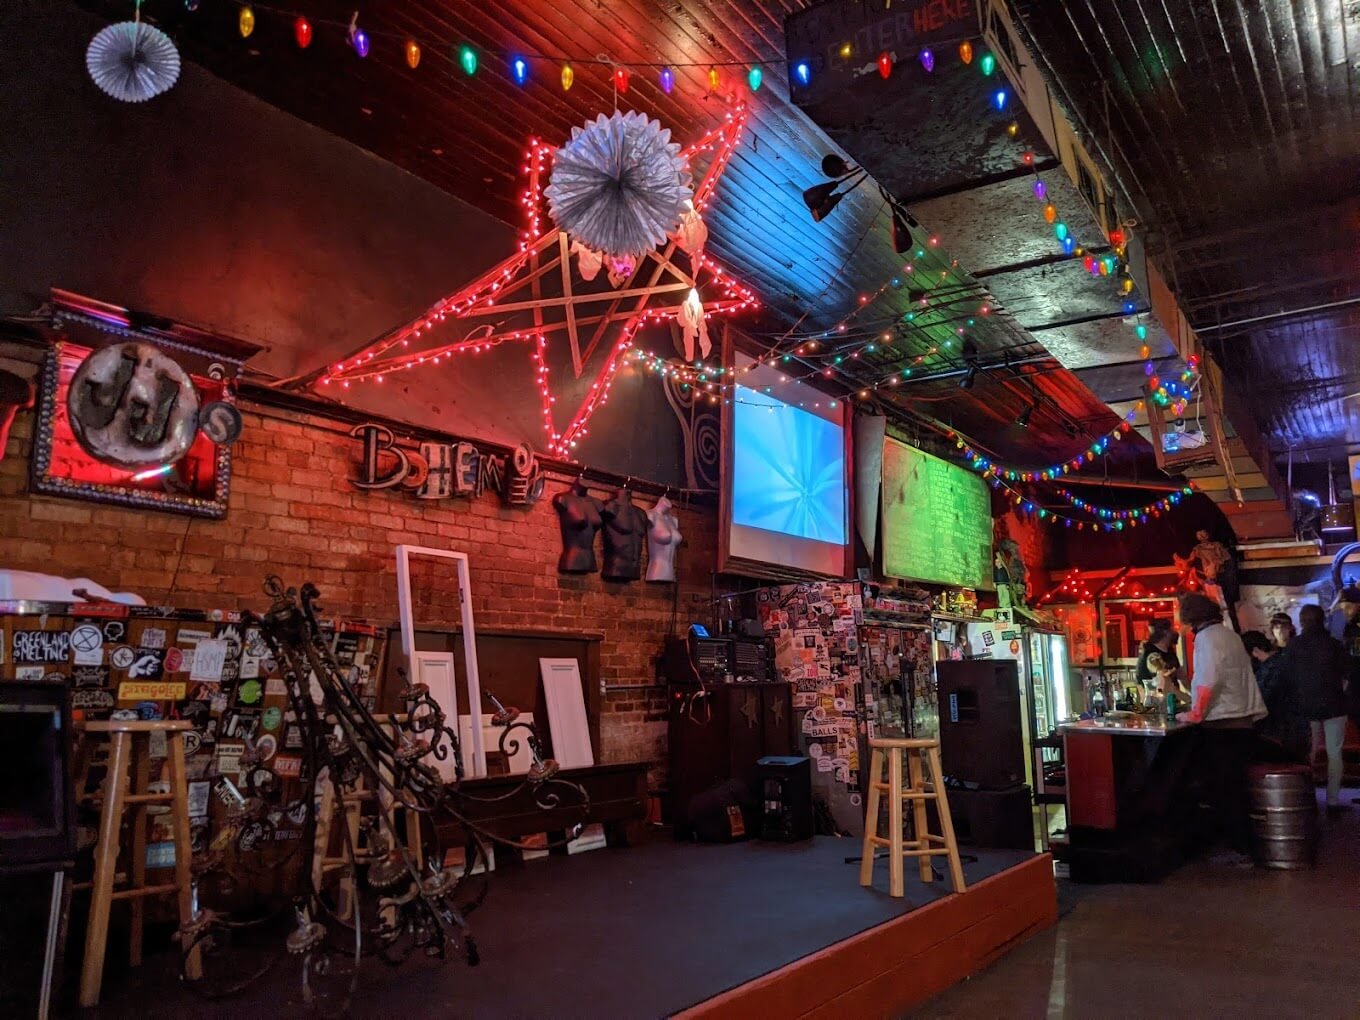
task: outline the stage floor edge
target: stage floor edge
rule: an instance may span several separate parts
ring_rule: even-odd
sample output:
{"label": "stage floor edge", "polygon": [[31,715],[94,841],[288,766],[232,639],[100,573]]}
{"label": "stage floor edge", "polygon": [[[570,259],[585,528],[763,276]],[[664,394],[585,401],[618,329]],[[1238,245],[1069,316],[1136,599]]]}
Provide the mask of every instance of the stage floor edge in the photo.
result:
{"label": "stage floor edge", "polygon": [[977,882],[959,895],[947,896],[843,940],[677,1013],[675,1020],[743,1020],[750,1017],[809,1018],[898,1016],[982,969],[1057,921],[1057,900],[1052,856],[1045,853]]}

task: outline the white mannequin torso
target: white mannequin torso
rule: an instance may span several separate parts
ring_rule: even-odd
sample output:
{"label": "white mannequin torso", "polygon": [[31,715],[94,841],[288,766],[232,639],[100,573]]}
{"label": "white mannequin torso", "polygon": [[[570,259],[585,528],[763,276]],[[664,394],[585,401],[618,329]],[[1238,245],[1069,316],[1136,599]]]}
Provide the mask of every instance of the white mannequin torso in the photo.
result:
{"label": "white mannequin torso", "polygon": [[676,581],[674,559],[676,549],[683,539],[677,519],[671,512],[672,503],[663,496],[647,513],[649,525],[647,533],[648,549],[647,581],[667,582]]}

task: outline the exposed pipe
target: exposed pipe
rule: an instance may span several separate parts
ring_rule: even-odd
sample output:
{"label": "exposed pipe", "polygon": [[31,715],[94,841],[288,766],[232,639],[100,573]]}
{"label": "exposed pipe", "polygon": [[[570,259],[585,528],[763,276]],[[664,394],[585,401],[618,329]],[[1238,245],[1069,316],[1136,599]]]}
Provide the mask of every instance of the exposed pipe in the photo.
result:
{"label": "exposed pipe", "polygon": [[1212,325],[1197,327],[1196,332],[1200,334],[1213,333],[1242,326],[1311,314],[1317,312],[1360,304],[1360,296],[1348,299],[1300,308],[1286,310],[1274,313]]}
{"label": "exposed pipe", "polygon": [[[976,369],[980,373],[1009,368],[1017,368],[1028,364],[1049,363],[1057,361],[1052,355],[1045,355],[989,364],[977,363]],[[918,376],[911,376],[893,385],[893,389],[899,391],[905,387],[913,384],[963,376],[969,371],[969,367],[959,368]]]}
{"label": "exposed pipe", "polygon": [[1185,486],[1181,484],[1149,482],[1132,479],[1114,478],[1088,479],[1073,475],[1064,475],[1060,482],[1066,486],[1083,486],[1140,489],[1152,491],[1169,492],[1181,491]]}

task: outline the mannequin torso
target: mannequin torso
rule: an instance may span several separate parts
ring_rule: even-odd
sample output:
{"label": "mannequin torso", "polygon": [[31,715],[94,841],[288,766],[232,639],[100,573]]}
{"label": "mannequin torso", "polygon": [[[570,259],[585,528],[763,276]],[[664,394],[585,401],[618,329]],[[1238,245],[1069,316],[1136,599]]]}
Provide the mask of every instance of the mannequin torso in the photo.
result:
{"label": "mannequin torso", "polygon": [[595,536],[602,526],[602,503],[589,495],[584,484],[579,480],[571,488],[554,496],[553,504],[558,514],[563,547],[559,562],[559,571],[565,573],[593,573],[597,568],[594,546]]}
{"label": "mannequin torso", "polygon": [[676,549],[683,539],[676,517],[671,512],[671,502],[663,496],[647,514],[649,526],[647,531],[648,547],[648,564],[645,579],[650,582],[671,582],[676,580],[674,560]]}
{"label": "mannequin torso", "polygon": [[631,492],[624,487],[604,505],[602,516],[604,524],[604,561],[602,576],[605,580],[630,581],[641,578],[642,544],[649,523],[645,513],[632,502]]}

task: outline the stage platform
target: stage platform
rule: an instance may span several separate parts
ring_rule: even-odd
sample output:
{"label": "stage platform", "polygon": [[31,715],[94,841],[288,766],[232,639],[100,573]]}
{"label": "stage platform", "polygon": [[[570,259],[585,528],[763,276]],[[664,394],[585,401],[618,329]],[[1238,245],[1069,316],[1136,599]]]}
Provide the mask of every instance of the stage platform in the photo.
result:
{"label": "stage platform", "polygon": [[[486,905],[471,917],[483,961],[474,970],[457,961],[440,966],[414,958],[398,970],[367,965],[351,1012],[357,1017],[589,1018],[714,1017],[895,1016],[975,972],[1057,919],[1051,858],[1015,851],[976,851],[977,860],[964,862],[969,889],[960,897],[947,894],[947,880],[922,885],[909,867],[906,900],[888,897],[886,861],[878,865],[874,890],[857,885],[857,841],[821,837],[799,844],[686,845],[664,841],[536,861],[496,873]],[[101,1016],[257,1018],[302,1012],[297,961],[285,960],[268,976],[234,999],[207,1003],[178,985],[168,952],[136,972],[115,973],[123,954],[112,945]]]}

